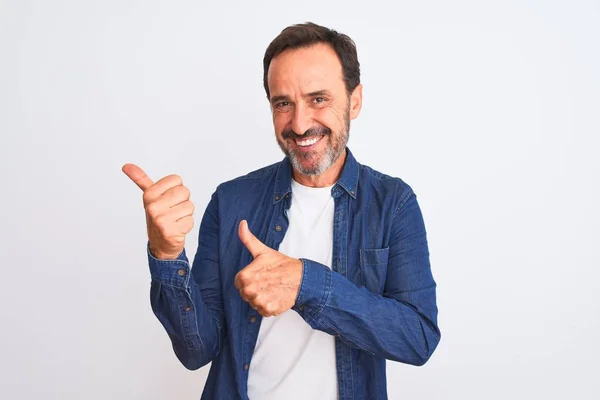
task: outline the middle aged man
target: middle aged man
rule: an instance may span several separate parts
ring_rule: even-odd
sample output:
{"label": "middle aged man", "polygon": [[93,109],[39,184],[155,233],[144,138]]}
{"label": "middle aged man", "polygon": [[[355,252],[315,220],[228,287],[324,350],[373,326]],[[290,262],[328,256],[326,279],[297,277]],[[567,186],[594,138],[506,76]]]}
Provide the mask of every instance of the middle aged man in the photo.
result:
{"label": "middle aged man", "polygon": [[277,141],[286,156],[284,160],[218,186],[207,207],[200,226],[199,244],[191,269],[184,247],[185,236],[193,227],[193,206],[180,177],[171,174],[155,183],[137,166],[127,163],[122,169],[143,191],[148,231],[148,257],[151,276],[151,306],[170,338],[177,358],[189,369],[197,369],[213,361],[202,399],[387,399],[385,359],[421,366],[428,360],[441,338],[437,323],[436,284],[431,273],[424,221],[414,192],[402,179],[390,177],[358,163],[347,147],[350,121],[359,115],[362,103],[359,63],[354,42],[344,34],[310,23],[287,27],[270,44],[264,57],[264,85],[271,108]]}

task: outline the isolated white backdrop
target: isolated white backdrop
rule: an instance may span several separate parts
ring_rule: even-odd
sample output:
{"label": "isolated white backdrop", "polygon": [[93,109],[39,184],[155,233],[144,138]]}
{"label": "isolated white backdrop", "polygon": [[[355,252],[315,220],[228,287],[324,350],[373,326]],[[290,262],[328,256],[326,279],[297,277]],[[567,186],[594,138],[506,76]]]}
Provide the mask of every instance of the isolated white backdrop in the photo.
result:
{"label": "isolated white backdrop", "polygon": [[[145,227],[140,191],[119,171],[123,163],[136,162],[156,179],[177,172],[191,189],[199,220],[213,190],[221,182],[283,158],[274,140],[269,110],[262,86],[262,57],[267,44],[288,24],[313,21],[348,33],[357,43],[364,87],[364,110],[351,127],[350,147],[361,162],[407,181],[418,194],[428,231],[433,272],[438,285],[439,322],[443,339],[429,363],[419,368],[389,362],[388,388],[391,399],[530,399],[600,399],[599,366],[600,349],[599,164],[600,106],[600,4],[596,1],[434,1],[300,2],[102,1],[0,1],[0,149],[1,181],[0,395],[1,399],[199,399],[209,367],[190,373],[176,361],[166,334],[150,310]],[[195,254],[197,226],[188,237],[188,252]]]}

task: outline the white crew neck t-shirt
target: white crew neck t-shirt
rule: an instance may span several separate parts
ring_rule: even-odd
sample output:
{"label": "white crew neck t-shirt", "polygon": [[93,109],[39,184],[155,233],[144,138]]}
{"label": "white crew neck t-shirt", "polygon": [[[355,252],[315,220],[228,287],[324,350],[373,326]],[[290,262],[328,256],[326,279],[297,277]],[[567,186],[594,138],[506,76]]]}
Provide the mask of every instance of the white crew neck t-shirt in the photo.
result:
{"label": "white crew neck t-shirt", "polygon": [[[250,366],[248,380],[248,395],[250,400],[334,400],[338,398],[338,393],[335,348],[335,338],[328,334],[314,329],[293,310],[289,310],[276,317],[263,318]],[[331,268],[332,260],[334,200],[331,194],[332,187],[314,188],[304,186],[292,180],[292,197],[291,206],[288,212],[289,227],[279,248],[280,252],[294,258],[306,258],[318,262]]]}

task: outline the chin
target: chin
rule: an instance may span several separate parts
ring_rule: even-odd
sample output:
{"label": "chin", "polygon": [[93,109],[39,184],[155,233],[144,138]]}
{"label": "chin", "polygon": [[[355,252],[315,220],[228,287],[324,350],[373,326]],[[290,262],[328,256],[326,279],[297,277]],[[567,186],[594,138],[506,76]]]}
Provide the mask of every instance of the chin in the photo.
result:
{"label": "chin", "polygon": [[332,165],[328,162],[321,156],[318,162],[304,162],[298,159],[300,157],[293,157],[291,160],[293,165],[296,170],[304,175],[311,176],[315,176],[320,175],[328,169]]}

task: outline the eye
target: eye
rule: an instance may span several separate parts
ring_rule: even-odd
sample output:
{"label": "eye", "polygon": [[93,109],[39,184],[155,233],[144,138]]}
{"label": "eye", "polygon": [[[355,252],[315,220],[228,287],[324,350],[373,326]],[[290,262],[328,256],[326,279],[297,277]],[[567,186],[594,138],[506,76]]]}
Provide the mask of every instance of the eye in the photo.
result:
{"label": "eye", "polygon": [[290,104],[290,102],[286,101],[282,101],[275,103],[275,108],[284,108],[289,106]]}
{"label": "eye", "polygon": [[315,97],[313,100],[314,103],[319,104],[320,104],[326,101],[327,100],[323,97]]}

